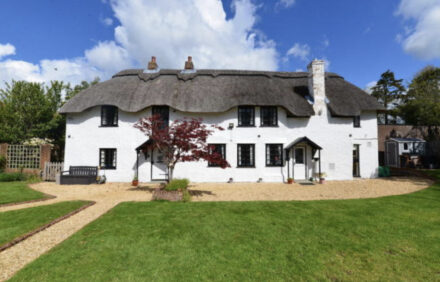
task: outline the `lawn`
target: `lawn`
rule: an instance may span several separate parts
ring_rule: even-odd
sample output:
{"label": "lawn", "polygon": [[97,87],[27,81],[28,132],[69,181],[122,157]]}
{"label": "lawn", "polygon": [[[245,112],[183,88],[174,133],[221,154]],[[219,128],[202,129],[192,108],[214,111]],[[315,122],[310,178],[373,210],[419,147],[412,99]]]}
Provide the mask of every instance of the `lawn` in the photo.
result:
{"label": "lawn", "polygon": [[72,201],[70,202],[63,202],[50,205],[41,206],[23,209],[4,212],[0,212],[0,246],[11,241],[16,238],[34,230],[58,218],[87,204],[89,202],[81,201]]}
{"label": "lawn", "polygon": [[264,280],[440,280],[440,185],[436,184],[428,189],[411,194],[374,199],[297,202],[221,202],[187,203],[154,202],[144,203],[123,203],[20,271],[11,281],[85,281],[196,280],[220,280],[225,281]]}
{"label": "lawn", "polygon": [[46,196],[42,193],[29,188],[25,182],[0,182],[0,205],[4,204],[20,202],[39,199],[44,199]]}

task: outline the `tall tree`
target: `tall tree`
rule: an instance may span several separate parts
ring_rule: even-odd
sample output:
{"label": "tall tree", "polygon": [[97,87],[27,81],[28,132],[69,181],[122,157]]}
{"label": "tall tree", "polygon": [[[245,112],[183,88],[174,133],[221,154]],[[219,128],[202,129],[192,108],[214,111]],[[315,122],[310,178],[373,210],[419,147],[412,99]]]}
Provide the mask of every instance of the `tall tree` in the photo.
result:
{"label": "tall tree", "polygon": [[41,83],[35,83],[23,81],[12,81],[12,83],[6,83],[5,89],[0,89],[0,142],[13,143],[17,144],[23,142],[32,138],[49,139],[53,140],[54,149],[52,156],[53,160],[60,161],[63,159],[63,154],[65,138],[65,116],[58,113],[58,111],[65,102],[81,91],[99,82],[98,78],[89,83],[84,81],[74,87],[61,81],[52,81],[47,86]]}
{"label": "tall tree", "polygon": [[428,126],[428,134],[427,138],[431,139],[439,137],[440,115],[440,68],[428,66],[415,75],[409,86],[407,95],[405,95],[402,105],[398,107],[399,115],[409,123],[416,126]]}
{"label": "tall tree", "polygon": [[372,87],[372,96],[376,97],[380,103],[384,106],[387,111],[383,116],[383,124],[389,124],[389,119],[390,113],[395,117],[395,107],[398,106],[400,100],[405,92],[405,88],[402,83],[403,79],[396,79],[394,73],[388,70],[382,74],[380,79],[379,79],[374,87]]}
{"label": "tall tree", "polygon": [[203,124],[201,119],[190,119],[176,120],[167,125],[163,123],[160,114],[142,118],[133,126],[142,131],[152,141],[151,148],[156,149],[164,155],[164,161],[167,165],[168,169],[168,181],[172,180],[174,168],[178,162],[189,162],[201,160],[205,160],[218,165],[223,168],[230,167],[229,163],[218,153],[214,152],[207,143],[207,138],[212,135],[215,129],[220,130],[225,129],[215,125],[208,126]]}

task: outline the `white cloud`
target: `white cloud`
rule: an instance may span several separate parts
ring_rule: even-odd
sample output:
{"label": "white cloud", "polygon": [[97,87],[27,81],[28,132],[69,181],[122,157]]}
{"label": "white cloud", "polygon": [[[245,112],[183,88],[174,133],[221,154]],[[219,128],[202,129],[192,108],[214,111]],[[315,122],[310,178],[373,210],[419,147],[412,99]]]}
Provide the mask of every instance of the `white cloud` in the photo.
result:
{"label": "white cloud", "polygon": [[158,64],[162,67],[182,68],[185,58],[189,55],[193,56],[196,68],[220,68],[274,70],[278,65],[275,43],[260,36],[254,29],[257,7],[249,0],[239,0],[232,2],[236,14],[233,18],[226,20],[226,15],[221,0],[171,0],[167,1],[157,0],[138,1],[122,0],[114,0],[110,3],[121,25],[115,28],[115,40],[119,46],[127,50],[133,60],[145,66],[152,54],[158,57]]}
{"label": "white cloud", "polygon": [[[188,55],[192,55],[196,68],[216,68],[274,70],[278,69],[278,56],[275,46],[275,42],[266,38],[262,32],[255,29],[258,7],[249,0],[234,0],[232,5],[236,15],[228,20],[221,0],[170,0],[166,1],[158,0],[113,0],[102,2],[111,4],[115,16],[120,24],[115,27],[114,40],[99,42],[93,47],[85,51],[82,57],[57,60],[42,60],[38,63],[34,63],[17,60],[0,60],[0,87],[3,82],[13,80],[25,80],[43,82],[58,79],[73,83],[77,83],[83,80],[91,80],[98,76],[102,79],[107,79],[113,74],[121,69],[133,67],[145,67],[151,56],[156,55],[160,68],[183,68],[184,62]],[[16,53],[13,45],[0,45],[0,57]]]}
{"label": "white cloud", "polygon": [[401,16],[408,22],[414,21],[415,25],[410,27],[406,26],[405,29],[405,38],[402,34],[397,37],[401,40],[405,52],[409,53],[421,59],[429,60],[431,59],[440,58],[440,0],[401,0],[399,7],[396,14]]}
{"label": "white cloud", "polygon": [[372,89],[375,85],[376,87],[377,81],[372,81],[370,82],[365,86],[364,91],[365,91],[369,94],[373,93],[372,92]]}
{"label": "white cloud", "polygon": [[308,61],[309,59],[310,51],[310,47],[306,44],[302,44],[296,43],[287,51],[286,56],[287,59],[290,56],[292,56],[300,59],[304,61]]}
{"label": "white cloud", "polygon": [[92,66],[83,58],[74,58],[76,59],[62,60],[41,60],[39,63],[35,64],[29,62],[18,60],[10,60],[0,61],[0,87],[3,87],[3,84],[12,80],[24,80],[34,82],[49,82],[52,80],[62,80],[73,84],[77,84],[84,80],[92,80],[96,77],[103,77],[104,74]]}
{"label": "white cloud", "polygon": [[14,55],[15,53],[15,46],[9,43],[5,43],[7,44],[0,44],[0,60],[3,56],[4,57],[11,55]]}
{"label": "white cloud", "polygon": [[275,5],[278,6],[282,6],[286,8],[288,8],[294,5],[296,0],[278,0],[277,4]]}
{"label": "white cloud", "polygon": [[113,19],[108,17],[104,18],[103,18],[100,20],[102,24],[104,24],[106,26],[112,26],[113,24]]}

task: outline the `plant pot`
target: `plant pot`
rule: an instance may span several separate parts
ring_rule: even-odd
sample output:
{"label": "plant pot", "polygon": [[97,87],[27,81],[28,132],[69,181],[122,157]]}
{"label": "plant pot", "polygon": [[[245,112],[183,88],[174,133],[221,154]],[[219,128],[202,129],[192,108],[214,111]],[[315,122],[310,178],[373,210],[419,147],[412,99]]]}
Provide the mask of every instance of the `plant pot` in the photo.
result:
{"label": "plant pot", "polygon": [[138,180],[132,180],[132,186],[138,186],[139,182]]}
{"label": "plant pot", "polygon": [[319,181],[320,184],[325,184],[325,178],[320,178]]}
{"label": "plant pot", "polygon": [[287,182],[289,184],[293,184],[294,180],[292,179],[288,179]]}

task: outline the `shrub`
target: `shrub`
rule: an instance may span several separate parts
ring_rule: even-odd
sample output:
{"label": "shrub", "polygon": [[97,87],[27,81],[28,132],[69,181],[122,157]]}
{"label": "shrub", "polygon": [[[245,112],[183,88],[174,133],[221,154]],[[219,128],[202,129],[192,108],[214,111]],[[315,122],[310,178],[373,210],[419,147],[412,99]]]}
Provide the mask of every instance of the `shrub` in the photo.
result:
{"label": "shrub", "polygon": [[4,156],[0,156],[0,173],[1,173],[5,170],[7,162],[6,157]]}
{"label": "shrub", "polygon": [[22,173],[0,173],[0,182],[8,182],[19,181],[23,181],[27,179],[26,175]]}
{"label": "shrub", "polygon": [[25,178],[28,183],[35,183],[42,182],[42,178],[38,175],[32,174],[27,174],[29,175],[25,175]]}
{"label": "shrub", "polygon": [[174,191],[180,189],[184,190],[185,189],[187,188],[189,184],[189,180],[187,179],[174,179],[168,183],[165,187],[165,190],[170,191]]}
{"label": "shrub", "polygon": [[189,191],[188,190],[184,190],[183,192],[182,201],[185,202],[190,202],[191,200],[191,196]]}

